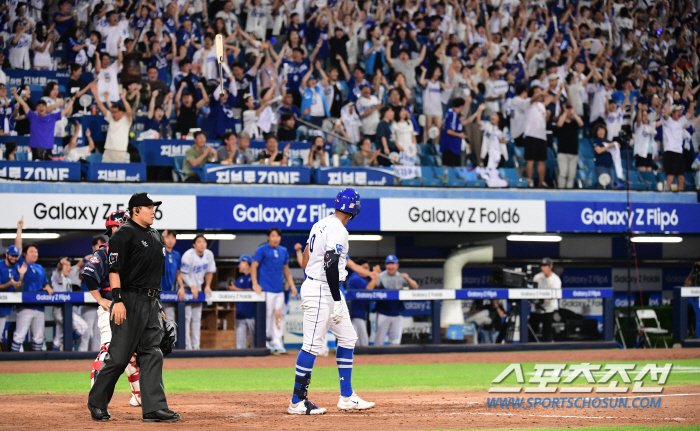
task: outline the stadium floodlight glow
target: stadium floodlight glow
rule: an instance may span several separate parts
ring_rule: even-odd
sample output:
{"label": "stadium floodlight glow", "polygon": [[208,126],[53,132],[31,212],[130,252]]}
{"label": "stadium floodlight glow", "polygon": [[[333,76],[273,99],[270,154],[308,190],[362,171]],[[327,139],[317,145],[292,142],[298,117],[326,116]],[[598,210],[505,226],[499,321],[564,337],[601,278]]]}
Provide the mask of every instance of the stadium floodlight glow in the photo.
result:
{"label": "stadium floodlight glow", "polygon": [[508,235],[506,239],[513,242],[561,242],[563,237],[555,235]]}
{"label": "stadium floodlight glow", "polygon": [[[202,235],[204,235],[207,240],[235,240],[237,235],[233,234],[206,234],[206,233]],[[192,240],[199,234],[178,234],[177,237],[178,240],[182,239],[183,240]]]}
{"label": "stadium floodlight glow", "polygon": [[631,238],[631,242],[638,243],[678,243],[682,242],[683,238],[678,236],[636,236]]}
{"label": "stadium floodlight glow", "polygon": [[384,238],[383,237],[382,235],[356,235],[358,234],[352,234],[348,235],[348,240],[351,241],[380,241]]}
{"label": "stadium floodlight glow", "polygon": [[[22,236],[23,239],[58,239],[61,235],[57,233],[24,233],[23,231]],[[0,239],[13,239],[16,237],[16,233],[4,233],[0,235]]]}

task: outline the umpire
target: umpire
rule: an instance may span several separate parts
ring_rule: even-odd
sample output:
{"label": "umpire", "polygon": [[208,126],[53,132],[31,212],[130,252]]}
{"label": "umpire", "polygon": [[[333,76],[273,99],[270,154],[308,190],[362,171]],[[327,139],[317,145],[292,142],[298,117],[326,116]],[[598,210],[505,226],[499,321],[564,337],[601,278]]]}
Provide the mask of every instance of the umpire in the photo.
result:
{"label": "umpire", "polygon": [[107,409],[118,380],[135,351],[140,374],[143,422],[177,422],[181,416],[168,408],[162,380],[163,354],[160,347],[163,330],[163,323],[159,296],[161,280],[164,270],[165,248],[157,231],[150,227],[154,222],[155,210],[162,202],[154,202],[147,193],[136,193],[130,199],[128,208],[132,217],[110,238],[108,251],[109,277],[113,299],[110,317],[112,340],[104,363],[89,394],[88,407],[94,421],[109,421],[110,415]]}

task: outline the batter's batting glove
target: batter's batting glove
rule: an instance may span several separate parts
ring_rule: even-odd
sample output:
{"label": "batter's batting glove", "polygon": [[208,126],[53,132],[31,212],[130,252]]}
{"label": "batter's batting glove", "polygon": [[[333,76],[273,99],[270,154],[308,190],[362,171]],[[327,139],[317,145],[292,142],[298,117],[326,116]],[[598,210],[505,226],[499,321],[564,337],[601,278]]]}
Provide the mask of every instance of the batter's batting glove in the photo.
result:
{"label": "batter's batting glove", "polygon": [[333,312],[331,316],[331,320],[332,320],[334,324],[338,324],[342,321],[344,312],[346,307],[345,306],[345,301],[341,297],[341,301],[334,301],[334,307]]}
{"label": "batter's batting glove", "polygon": [[175,346],[177,338],[177,325],[173,320],[169,320],[164,322],[163,331],[163,336],[160,344],[160,348],[164,356],[170,354]]}

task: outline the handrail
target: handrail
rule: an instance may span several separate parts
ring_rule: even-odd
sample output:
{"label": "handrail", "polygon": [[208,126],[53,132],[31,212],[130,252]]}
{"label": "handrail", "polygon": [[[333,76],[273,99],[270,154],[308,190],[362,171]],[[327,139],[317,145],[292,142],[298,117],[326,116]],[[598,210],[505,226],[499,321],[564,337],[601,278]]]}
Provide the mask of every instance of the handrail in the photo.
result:
{"label": "handrail", "polygon": [[316,125],[301,119],[300,117],[295,116],[295,120],[301,123],[306,126],[322,132],[349,143],[350,144],[355,144],[349,140],[348,139],[336,134],[332,132],[327,132],[322,130],[322,127],[320,127]]}

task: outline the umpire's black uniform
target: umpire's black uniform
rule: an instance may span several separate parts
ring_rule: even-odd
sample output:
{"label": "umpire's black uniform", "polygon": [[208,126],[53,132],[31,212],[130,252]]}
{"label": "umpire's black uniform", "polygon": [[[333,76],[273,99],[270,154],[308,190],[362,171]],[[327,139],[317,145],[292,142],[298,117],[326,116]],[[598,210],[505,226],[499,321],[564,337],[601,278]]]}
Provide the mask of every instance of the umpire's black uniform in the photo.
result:
{"label": "umpire's black uniform", "polygon": [[[109,420],[109,414],[106,410],[113,395],[115,386],[133,354],[137,353],[136,359],[140,369],[142,411],[146,420],[149,413],[163,410],[168,408],[162,380],[163,355],[159,347],[163,332],[163,323],[159,295],[161,280],[164,270],[165,248],[157,231],[151,227],[144,228],[132,220],[129,220],[110,237],[108,254],[110,272],[118,272],[120,277],[121,293],[112,287],[114,301],[118,303],[120,295],[126,311],[126,319],[118,326],[112,318],[110,322],[112,337],[107,356],[91,390],[89,395],[88,404],[95,420]],[[129,203],[130,210],[136,207],[158,206],[161,202],[153,202],[146,193],[140,193],[132,196]],[[94,416],[97,409],[102,410],[106,418],[99,419]]]}

